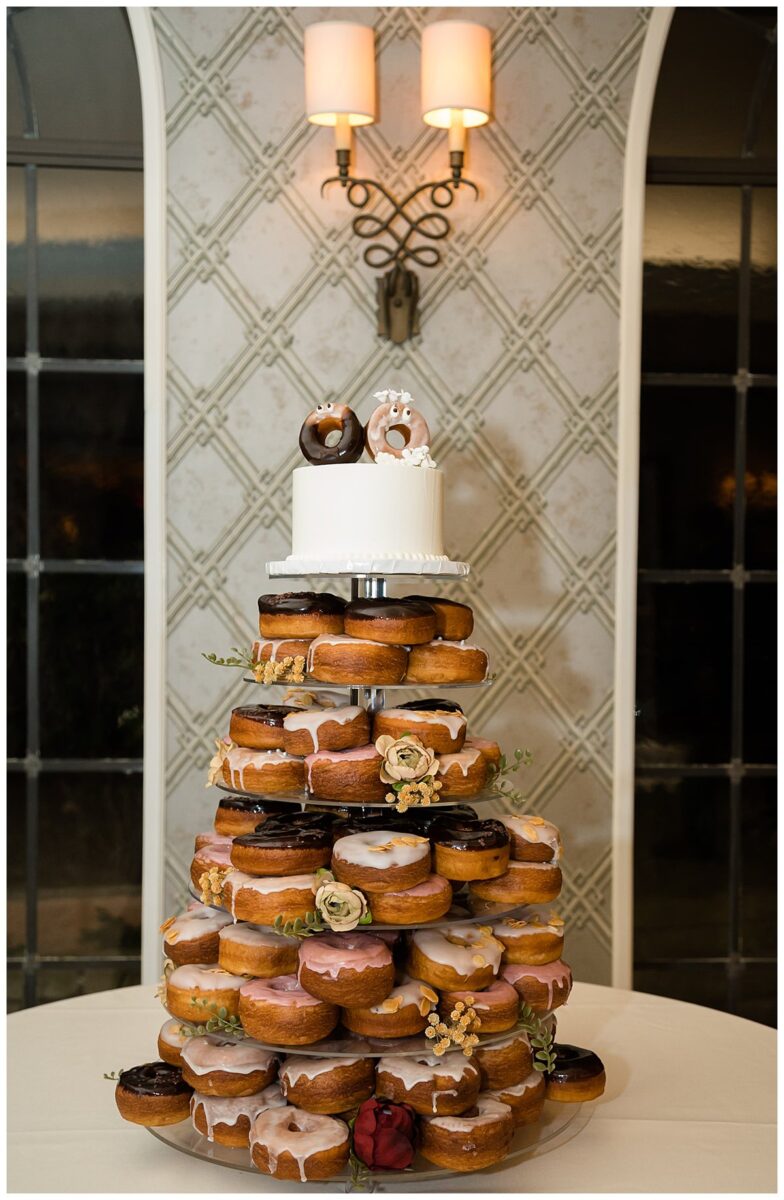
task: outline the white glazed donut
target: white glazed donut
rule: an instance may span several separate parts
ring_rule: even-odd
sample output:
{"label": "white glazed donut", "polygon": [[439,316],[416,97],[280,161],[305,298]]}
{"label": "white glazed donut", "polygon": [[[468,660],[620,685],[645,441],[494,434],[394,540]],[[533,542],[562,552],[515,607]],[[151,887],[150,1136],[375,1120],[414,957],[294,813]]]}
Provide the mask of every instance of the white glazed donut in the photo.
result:
{"label": "white glazed donut", "polygon": [[[419,412],[413,409],[410,396],[406,393],[388,392],[389,398],[380,403],[371,416],[365,428],[365,444],[368,452],[375,461],[379,454],[386,454],[399,459],[404,459],[403,450],[428,449],[430,440],[429,429],[425,420]],[[388,440],[387,434],[392,430],[399,432],[405,441],[404,447],[395,447]]]}

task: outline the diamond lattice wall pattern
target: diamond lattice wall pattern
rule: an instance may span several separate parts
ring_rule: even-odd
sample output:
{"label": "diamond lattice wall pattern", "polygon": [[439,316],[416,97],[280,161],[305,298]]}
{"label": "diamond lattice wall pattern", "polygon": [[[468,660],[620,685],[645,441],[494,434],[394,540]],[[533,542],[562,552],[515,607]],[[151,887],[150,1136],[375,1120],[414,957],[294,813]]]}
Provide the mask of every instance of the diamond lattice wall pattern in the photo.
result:
{"label": "diamond lattice wall pattern", "polygon": [[[535,763],[522,781],[531,807],[562,826],[566,846],[562,913],[568,920],[568,959],[580,979],[610,982],[613,599],[621,194],[627,119],[649,10],[630,8],[169,8],[154,9],[167,102],[169,260],[167,901],[182,902],[195,831],[210,827],[217,795],[203,786],[214,737],[227,731],[229,710],[253,692],[237,672],[210,667],[199,653],[248,643],[254,632],[257,595],[286,586],[268,581],[263,565],[290,550],[290,475],[301,461],[296,440],[304,415],[325,397],[349,404],[366,420],[378,388],[404,386],[418,401],[434,433],[433,455],[447,473],[447,551],[473,565],[469,578],[443,587],[475,608],[478,639],[488,648],[499,681],[467,706],[475,732],[534,751]],[[341,188],[319,197],[320,183],[333,170],[333,135],[304,121],[303,27],[338,16],[375,26],[381,121],[356,138],[355,173],[381,178],[394,193],[447,174],[446,134],[423,125],[418,109],[419,42],[425,23],[458,14],[493,27],[495,122],[470,135],[466,171],[481,189],[478,202],[462,193],[450,211],[453,228],[439,268],[421,271],[421,336],[397,348],[375,333],[375,273],[365,265]]]}

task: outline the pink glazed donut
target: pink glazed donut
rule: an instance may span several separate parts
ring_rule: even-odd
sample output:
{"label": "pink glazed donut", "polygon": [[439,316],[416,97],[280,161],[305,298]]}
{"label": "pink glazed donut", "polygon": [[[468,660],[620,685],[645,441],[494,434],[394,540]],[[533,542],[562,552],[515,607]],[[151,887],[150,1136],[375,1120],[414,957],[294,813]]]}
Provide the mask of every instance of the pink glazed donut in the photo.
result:
{"label": "pink glazed donut", "polygon": [[[422,415],[409,404],[399,398],[388,400],[379,404],[372,414],[365,428],[365,444],[368,452],[374,461],[379,453],[385,453],[402,460],[404,449],[412,450],[430,445],[430,435],[428,426]],[[392,430],[401,433],[405,443],[403,447],[396,447],[390,444],[387,435]]]}

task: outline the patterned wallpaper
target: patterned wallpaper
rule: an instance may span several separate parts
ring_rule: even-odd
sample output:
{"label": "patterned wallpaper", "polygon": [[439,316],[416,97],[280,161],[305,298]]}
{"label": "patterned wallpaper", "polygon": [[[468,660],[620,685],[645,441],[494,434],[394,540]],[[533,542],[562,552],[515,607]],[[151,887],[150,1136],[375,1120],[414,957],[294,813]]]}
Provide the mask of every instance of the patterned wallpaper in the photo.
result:
{"label": "patterned wallpaper", "polygon": [[[649,10],[625,8],[166,8],[154,9],[167,101],[169,196],[167,893],[172,904],[182,896],[195,831],[209,826],[216,799],[203,783],[213,737],[226,731],[228,711],[253,691],[236,673],[206,665],[199,652],[246,643],[253,634],[256,596],[269,588],[263,564],[290,550],[290,473],[300,461],[296,435],[306,413],[324,396],[349,403],[366,417],[374,389],[402,384],[417,398],[434,432],[434,454],[447,473],[447,549],[473,565],[468,580],[443,587],[471,603],[500,680],[468,705],[475,732],[533,750],[536,762],[523,781],[534,809],[561,825],[566,843],[563,913],[569,920],[568,959],[580,977],[605,983],[610,977],[612,674],[620,212],[626,122]],[[310,22],[339,16],[374,24],[377,39],[381,122],[357,138],[355,171],[380,177],[396,192],[447,173],[446,134],[423,126],[418,111],[419,39],[424,23],[459,14],[485,23],[494,30],[495,122],[470,135],[466,172],[480,187],[480,200],[460,195],[441,267],[421,271],[421,336],[398,348],[375,335],[375,273],[364,264],[340,188],[320,199],[319,184],[333,168],[332,134],[303,120],[302,29]]]}

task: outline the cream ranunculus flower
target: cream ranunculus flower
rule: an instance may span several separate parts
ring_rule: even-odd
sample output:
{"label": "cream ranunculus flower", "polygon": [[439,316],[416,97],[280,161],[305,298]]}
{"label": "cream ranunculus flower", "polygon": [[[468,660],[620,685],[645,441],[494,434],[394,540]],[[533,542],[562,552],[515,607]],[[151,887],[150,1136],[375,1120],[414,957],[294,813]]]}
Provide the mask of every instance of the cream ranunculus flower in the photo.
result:
{"label": "cream ranunculus flower", "polygon": [[315,893],[315,906],[324,924],[334,931],[342,932],[354,929],[368,913],[367,899],[360,891],[353,889],[348,885],[334,880],[322,884]]}
{"label": "cream ranunculus flower", "polygon": [[425,747],[417,737],[410,735],[395,739],[389,735],[383,735],[375,742],[376,750],[384,757],[380,770],[380,777],[385,783],[406,782],[420,780],[434,773],[437,763],[436,755],[433,750]]}
{"label": "cream ranunculus flower", "polygon": [[216,739],[216,753],[211,760],[208,769],[206,787],[212,786],[222,775],[223,762],[235,744],[228,738]]}

